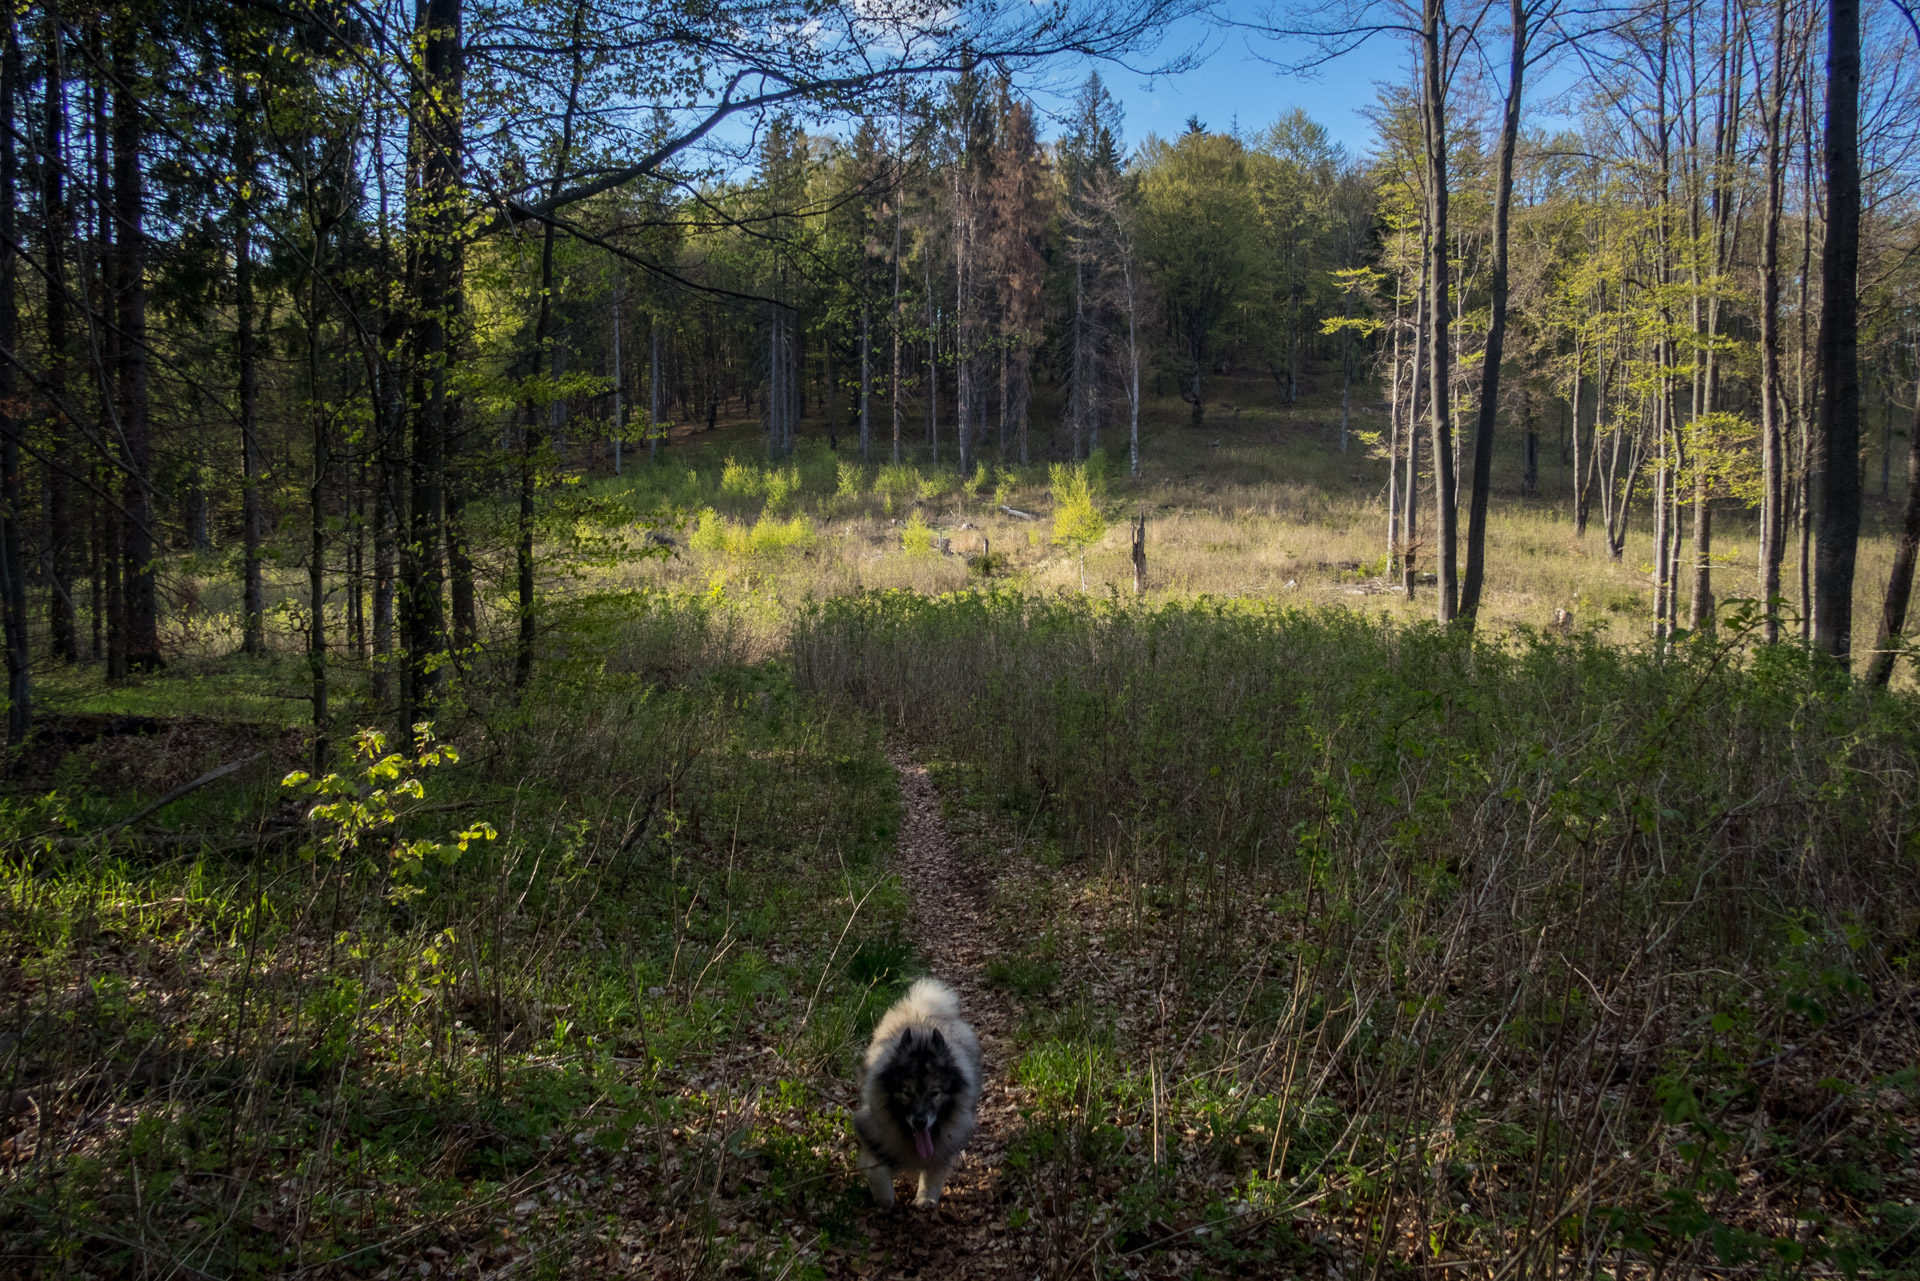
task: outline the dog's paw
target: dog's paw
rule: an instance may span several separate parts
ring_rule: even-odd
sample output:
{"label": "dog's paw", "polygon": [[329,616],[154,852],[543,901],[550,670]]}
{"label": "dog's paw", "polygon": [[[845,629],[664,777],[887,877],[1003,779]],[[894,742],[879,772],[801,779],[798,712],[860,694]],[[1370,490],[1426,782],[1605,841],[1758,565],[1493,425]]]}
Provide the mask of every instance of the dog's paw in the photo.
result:
{"label": "dog's paw", "polygon": [[923,1172],[918,1182],[915,1206],[925,1208],[937,1208],[940,1202],[945,1183],[951,1172],[944,1170]]}

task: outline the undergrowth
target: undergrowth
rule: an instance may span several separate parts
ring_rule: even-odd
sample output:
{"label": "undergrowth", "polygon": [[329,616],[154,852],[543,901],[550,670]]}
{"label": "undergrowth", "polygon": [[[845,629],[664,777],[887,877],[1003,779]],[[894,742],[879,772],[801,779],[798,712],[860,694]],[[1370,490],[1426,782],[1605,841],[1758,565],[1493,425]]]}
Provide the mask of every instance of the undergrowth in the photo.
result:
{"label": "undergrowth", "polygon": [[987,975],[1028,1013],[1019,1078],[1040,1102],[1011,1156],[1022,1192],[1053,1212],[1027,1227],[1056,1272],[1131,1267],[1161,1251],[1198,1248],[1219,1268],[1265,1275],[1304,1248],[1366,1270],[1474,1266],[1496,1277],[1828,1272],[1920,1276],[1916,956],[1920,720],[1910,697],[1852,687],[1797,648],[1750,645],[1756,620],[1736,607],[1717,633],[1642,652],[1529,633],[1493,640],[1351,614],[1210,601],[1152,606],[1006,593],[856,595],[816,605],[795,627],[801,686],[881,716],[933,758],[983,858],[998,858],[1004,953]]}
{"label": "undergrowth", "polygon": [[[160,818],[191,827],[186,843],[145,828],[108,832],[102,816],[131,810],[82,769],[0,807],[0,906],[8,950],[0,980],[0,1116],[0,1269],[15,1275],[359,1275],[457,1265],[471,1271],[619,1264],[638,1232],[659,1266],[696,1273],[721,1255],[779,1270],[814,1256],[843,1199],[841,1120],[814,1097],[819,1082],[845,1079],[854,1048],[905,972],[903,896],[889,872],[899,798],[871,719],[798,692],[780,663],[744,663],[698,604],[633,598],[576,603],[538,685],[520,700],[449,697],[436,726],[354,738],[326,770],[306,777],[297,738],[257,777],[213,788]],[[819,1232],[721,1240],[720,1207],[748,1170],[769,1195],[816,1213]],[[628,1190],[618,1218],[606,1210],[607,1188]]]}

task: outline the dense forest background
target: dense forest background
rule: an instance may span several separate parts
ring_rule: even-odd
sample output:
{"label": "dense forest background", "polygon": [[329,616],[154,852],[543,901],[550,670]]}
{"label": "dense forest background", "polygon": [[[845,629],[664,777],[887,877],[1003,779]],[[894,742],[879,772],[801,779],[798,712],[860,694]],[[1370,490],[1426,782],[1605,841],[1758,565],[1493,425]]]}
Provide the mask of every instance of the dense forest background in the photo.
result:
{"label": "dense forest background", "polygon": [[[1869,11],[1848,138],[1834,140],[1825,13],[1791,3],[1565,13],[1552,3],[1459,17],[1433,5],[1268,35],[1299,62],[1359,31],[1412,40],[1423,80],[1381,87],[1372,152],[1352,156],[1297,108],[1264,128],[1130,139],[1097,72],[1046,126],[1013,77],[1048,51],[1098,54],[1138,43],[1161,9],[1021,27],[998,13],[941,26],[854,16],[798,45],[778,37],[790,15],[633,10],[582,3],[492,10],[44,10],[10,28],[7,321],[10,645],[18,737],[34,666],[101,659],[110,677],[160,665],[207,581],[231,578],[246,650],[298,629],[313,665],[315,724],[328,722],[327,663],[371,661],[380,696],[419,718],[451,653],[510,653],[521,684],[534,663],[543,597],[566,571],[558,530],[673,516],[584,501],[569,481],[649,465],[724,421],[759,416],[768,460],[815,436],[859,463],[916,461],[973,473],[1112,452],[1139,475],[1141,397],[1176,390],[1202,428],[1223,375],[1267,373],[1283,406],[1336,365],[1341,448],[1385,456],[1388,574],[1434,570],[1441,618],[1478,612],[1497,440],[1521,442],[1521,497],[1539,492],[1541,440],[1558,453],[1573,520],[1620,558],[1630,521],[1649,521],[1655,632],[1712,625],[1718,594],[1788,602],[1804,635],[1820,631],[1819,582],[1829,583],[1827,652],[1852,652],[1853,547],[1863,491],[1889,495],[1916,377],[1911,292],[1914,48],[1897,10]],[[1541,63],[1582,69],[1545,132],[1528,127],[1527,75]],[[1744,565],[1715,552],[1714,515],[1758,528]],[[1892,608],[1873,653],[1884,681],[1904,616]],[[693,92],[721,64],[732,79],[720,100]]]}

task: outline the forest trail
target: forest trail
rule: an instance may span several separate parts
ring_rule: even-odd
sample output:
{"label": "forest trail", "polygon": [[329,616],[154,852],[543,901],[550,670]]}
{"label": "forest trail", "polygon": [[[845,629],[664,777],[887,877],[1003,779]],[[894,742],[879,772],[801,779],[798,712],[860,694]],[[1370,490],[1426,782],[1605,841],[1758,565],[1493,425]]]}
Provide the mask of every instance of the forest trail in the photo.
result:
{"label": "forest trail", "polygon": [[980,864],[970,865],[942,817],[940,799],[927,769],[896,745],[888,750],[899,780],[906,813],[899,837],[899,873],[912,900],[916,940],[929,974],[951,985],[960,998],[962,1013],[980,1037],[985,1080],[979,1111],[979,1130],[963,1156],[936,1212],[913,1208],[910,1195],[901,1197],[891,1215],[876,1211],[871,1222],[878,1246],[894,1254],[887,1274],[982,1278],[1012,1275],[1020,1271],[1000,1187],[1006,1146],[1019,1123],[1018,1096],[1008,1077],[1013,1051],[1013,1023],[1006,1001],[986,988],[983,977],[987,958],[996,951],[990,920],[991,883]]}

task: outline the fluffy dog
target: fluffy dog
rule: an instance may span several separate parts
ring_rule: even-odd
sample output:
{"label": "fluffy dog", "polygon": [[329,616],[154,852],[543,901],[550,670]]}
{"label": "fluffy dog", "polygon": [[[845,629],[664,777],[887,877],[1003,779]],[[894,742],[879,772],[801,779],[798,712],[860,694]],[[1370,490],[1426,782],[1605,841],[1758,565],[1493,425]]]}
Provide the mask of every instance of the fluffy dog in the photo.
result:
{"label": "fluffy dog", "polygon": [[934,979],[922,978],[879,1021],[866,1054],[861,1107],[854,1117],[862,1164],[875,1200],[882,1208],[893,1205],[895,1172],[918,1173],[917,1205],[936,1206],[958,1156],[975,1131],[981,1079],[980,1051],[974,1030],[961,1019],[957,997],[950,987]]}

